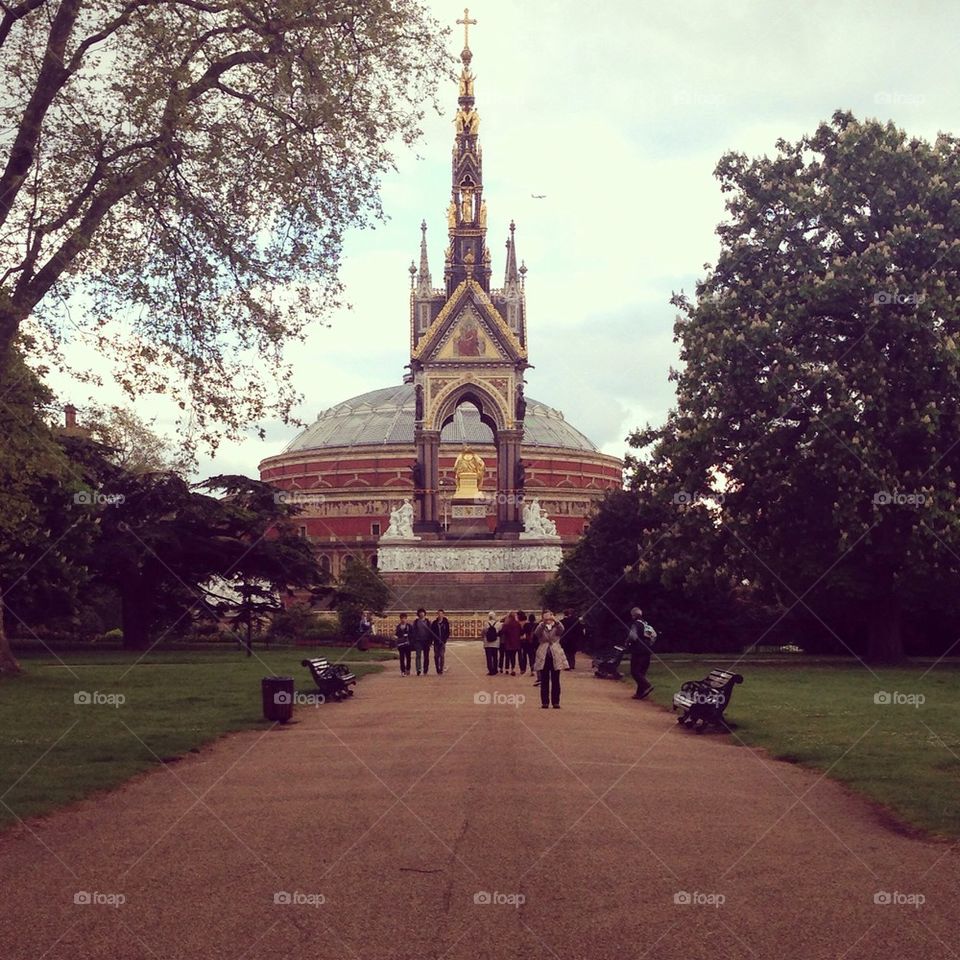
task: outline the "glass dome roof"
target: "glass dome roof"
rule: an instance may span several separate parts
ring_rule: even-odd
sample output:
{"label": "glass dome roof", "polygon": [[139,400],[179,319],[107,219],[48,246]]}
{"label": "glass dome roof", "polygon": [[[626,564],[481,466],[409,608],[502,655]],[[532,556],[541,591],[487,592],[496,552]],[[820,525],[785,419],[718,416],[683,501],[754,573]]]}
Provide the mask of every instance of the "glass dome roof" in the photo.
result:
{"label": "glass dome roof", "polygon": [[[414,443],[414,389],[412,384],[403,384],[369,392],[342,402],[322,412],[317,419],[293,439],[283,452],[287,453],[332,447],[371,446]],[[597,447],[583,434],[566,422],[561,412],[528,397],[524,425],[523,447],[551,447],[597,453]],[[446,426],[441,435],[441,442],[483,444],[492,443],[492,432],[480,420],[479,411],[469,403],[460,406],[462,417]]]}

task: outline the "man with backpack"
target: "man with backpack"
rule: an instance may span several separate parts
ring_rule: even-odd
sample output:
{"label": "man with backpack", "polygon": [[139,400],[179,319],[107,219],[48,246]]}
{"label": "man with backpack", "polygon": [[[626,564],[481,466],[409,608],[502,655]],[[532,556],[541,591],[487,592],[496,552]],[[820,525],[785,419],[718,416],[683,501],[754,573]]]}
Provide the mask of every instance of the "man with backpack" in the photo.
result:
{"label": "man with backpack", "polygon": [[487,622],[483,635],[483,645],[488,675],[496,676],[499,670],[498,663],[498,655],[500,644],[500,631],[495,614],[492,610],[488,615]]}
{"label": "man with backpack", "polygon": [[625,646],[630,655],[630,663],[631,675],[637,686],[636,694],[632,695],[634,699],[643,700],[653,691],[654,686],[647,681],[646,674],[650,664],[653,649],[657,635],[653,627],[643,621],[642,611],[638,606],[631,610],[631,622]]}

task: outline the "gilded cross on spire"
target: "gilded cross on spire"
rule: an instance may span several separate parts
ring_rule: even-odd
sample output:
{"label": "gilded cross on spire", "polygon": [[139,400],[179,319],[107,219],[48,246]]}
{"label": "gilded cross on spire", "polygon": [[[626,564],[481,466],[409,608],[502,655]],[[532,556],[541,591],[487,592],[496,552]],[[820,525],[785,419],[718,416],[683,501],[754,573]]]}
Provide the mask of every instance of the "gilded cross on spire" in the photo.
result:
{"label": "gilded cross on spire", "polygon": [[477,20],[469,18],[469,9],[465,7],[463,19],[457,19],[456,24],[464,26],[464,43],[465,49],[469,49],[469,35],[468,33],[470,25],[477,25]]}

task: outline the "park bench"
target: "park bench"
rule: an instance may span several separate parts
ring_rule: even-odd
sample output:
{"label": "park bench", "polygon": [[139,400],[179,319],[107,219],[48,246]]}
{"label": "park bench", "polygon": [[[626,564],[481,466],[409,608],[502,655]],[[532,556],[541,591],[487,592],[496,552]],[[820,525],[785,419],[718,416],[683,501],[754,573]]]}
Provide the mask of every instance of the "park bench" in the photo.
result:
{"label": "park bench", "polygon": [[682,711],[677,722],[682,725],[693,726],[699,734],[708,723],[717,726],[726,726],[723,714],[730,701],[734,685],[743,683],[742,675],[722,670],[714,670],[702,680],[684,682],[673,698],[673,709]]}
{"label": "park bench", "polygon": [[350,687],[356,685],[356,676],[343,664],[332,665],[324,658],[302,659],[302,665],[308,668],[317,687],[326,699],[340,700],[346,696],[352,696],[354,692]]}

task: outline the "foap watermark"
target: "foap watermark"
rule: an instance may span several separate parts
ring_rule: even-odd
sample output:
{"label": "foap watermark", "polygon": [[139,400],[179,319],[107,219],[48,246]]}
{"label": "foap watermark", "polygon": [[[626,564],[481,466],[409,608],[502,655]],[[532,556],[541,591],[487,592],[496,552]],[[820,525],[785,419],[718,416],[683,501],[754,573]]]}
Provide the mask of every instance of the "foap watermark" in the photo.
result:
{"label": "foap watermark", "polygon": [[875,705],[913,706],[916,710],[925,703],[926,699],[925,694],[908,694],[896,690],[891,692],[887,691],[879,691],[874,694],[873,701]]}
{"label": "foap watermark", "polygon": [[324,695],[319,693],[306,693],[297,691],[292,694],[285,691],[276,691],[273,696],[275,705],[283,705],[310,706],[317,707],[325,703],[326,699]]}
{"label": "foap watermark", "polygon": [[700,494],[685,490],[681,490],[673,495],[673,504],[683,509],[698,504],[702,504],[710,506],[722,507],[724,503],[724,494],[717,492],[711,492],[707,494]]}
{"label": "foap watermark", "polygon": [[74,693],[73,701],[75,705],[94,706],[109,706],[118,708],[127,702],[124,694],[116,693],[106,693],[96,691],[78,691]]}
{"label": "foap watermark", "polygon": [[898,291],[875,291],[873,298],[874,305],[908,305],[913,306],[921,304],[925,301],[926,297],[925,293],[921,292],[917,293],[902,293]]}
{"label": "foap watermark", "polygon": [[325,495],[321,494],[294,490],[279,490],[274,493],[273,498],[275,503],[280,504],[303,506],[319,506],[325,503]]}
{"label": "foap watermark", "polygon": [[920,105],[924,103],[926,99],[924,95],[911,93],[892,91],[877,91],[874,96],[874,102],[878,104],[891,105]]}
{"label": "foap watermark", "polygon": [[497,891],[477,891],[472,898],[475,905],[490,906],[511,906],[517,908],[525,903],[526,899],[524,895],[520,893],[504,893]]}
{"label": "foap watermark", "polygon": [[926,902],[926,896],[920,893],[906,893],[898,891],[878,891],[873,894],[873,901],[875,905],[888,906],[909,906],[917,909]]}
{"label": "foap watermark", "polygon": [[83,906],[106,906],[116,908],[126,903],[126,896],[121,893],[108,893],[97,891],[76,891],[73,897],[73,904]]}
{"label": "foap watermark", "polygon": [[524,694],[509,694],[496,691],[491,692],[485,691],[479,691],[474,694],[473,700],[474,704],[485,706],[491,705],[498,706],[512,706],[516,708],[520,707],[525,702],[526,698]]}
{"label": "foap watermark", "polygon": [[725,895],[718,893],[711,893],[696,891],[678,891],[673,896],[673,901],[675,905],[687,906],[708,906],[717,909],[725,903],[726,899]]}
{"label": "foap watermark", "polygon": [[873,504],[881,506],[891,505],[902,506],[913,506],[917,507],[925,505],[926,497],[922,492],[907,493],[899,491],[878,491],[873,496]]}
{"label": "foap watermark", "polygon": [[716,690],[711,690],[697,689],[690,691],[685,691],[685,695],[689,697],[694,704],[703,704],[717,706],[723,706],[726,702],[726,696],[722,691]]}
{"label": "foap watermark", "polygon": [[503,505],[521,505],[525,502],[523,493],[505,493],[500,491],[492,492],[483,492],[478,496],[473,498],[473,503],[477,505],[486,505],[490,506]]}
{"label": "foap watermark", "polygon": [[73,498],[74,505],[87,506],[115,506],[125,503],[125,495],[85,489],[74,493]]}
{"label": "foap watermark", "polygon": [[316,908],[326,903],[325,895],[318,893],[308,893],[294,890],[296,891],[276,891],[273,895],[273,902],[275,905],[288,906],[307,906]]}

